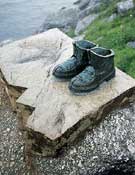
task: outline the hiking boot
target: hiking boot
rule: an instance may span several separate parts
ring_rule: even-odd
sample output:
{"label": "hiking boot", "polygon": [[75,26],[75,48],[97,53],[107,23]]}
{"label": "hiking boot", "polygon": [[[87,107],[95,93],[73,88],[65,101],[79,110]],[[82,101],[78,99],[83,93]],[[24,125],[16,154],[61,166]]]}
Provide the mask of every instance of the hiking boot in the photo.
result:
{"label": "hiking boot", "polygon": [[83,71],[72,79],[69,85],[69,88],[72,92],[77,93],[81,93],[90,92],[98,87],[101,83],[105,81],[109,81],[111,79],[115,76],[114,59],[114,54],[113,50],[109,50],[101,47],[96,47],[90,50],[88,55],[90,64],[90,65],[86,67]]}
{"label": "hiking boot", "polygon": [[61,64],[56,66],[53,71],[53,75],[58,78],[63,79],[70,79],[77,75],[78,74],[83,71],[88,64],[89,63],[88,56],[88,50],[89,50],[97,45],[93,43],[85,40],[80,40],[82,41],[75,41],[73,44],[73,56],[68,59],[68,60]]}

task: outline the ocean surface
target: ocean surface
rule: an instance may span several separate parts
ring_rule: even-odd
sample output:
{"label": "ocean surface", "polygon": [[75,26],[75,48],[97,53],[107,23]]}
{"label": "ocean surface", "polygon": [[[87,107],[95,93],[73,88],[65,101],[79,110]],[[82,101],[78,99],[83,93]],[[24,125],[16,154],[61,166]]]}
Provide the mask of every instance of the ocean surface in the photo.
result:
{"label": "ocean surface", "polygon": [[11,39],[18,39],[23,38],[27,36],[32,35],[41,25],[44,21],[45,16],[50,13],[53,12],[57,11],[63,7],[67,7],[69,8],[73,6],[73,2],[75,2],[75,0],[0,0],[0,41]]}

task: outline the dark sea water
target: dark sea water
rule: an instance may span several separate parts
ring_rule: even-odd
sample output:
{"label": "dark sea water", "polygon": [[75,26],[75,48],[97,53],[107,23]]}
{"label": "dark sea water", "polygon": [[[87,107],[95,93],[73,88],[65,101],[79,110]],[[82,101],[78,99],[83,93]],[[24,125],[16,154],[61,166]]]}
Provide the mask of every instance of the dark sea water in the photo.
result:
{"label": "dark sea water", "polygon": [[69,8],[73,6],[73,2],[76,0],[0,0],[0,41],[6,40],[9,39],[18,39],[23,38],[32,34],[36,31],[43,22],[44,21],[44,17],[49,13],[56,11],[56,12],[63,7],[67,7]]}

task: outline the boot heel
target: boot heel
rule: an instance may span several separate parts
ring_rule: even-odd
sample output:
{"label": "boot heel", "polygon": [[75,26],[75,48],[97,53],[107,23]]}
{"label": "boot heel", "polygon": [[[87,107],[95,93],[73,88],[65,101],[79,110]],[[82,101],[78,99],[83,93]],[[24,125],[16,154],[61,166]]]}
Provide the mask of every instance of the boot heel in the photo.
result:
{"label": "boot heel", "polygon": [[106,78],[106,81],[108,81],[115,77],[115,70],[113,73],[109,75],[110,76]]}

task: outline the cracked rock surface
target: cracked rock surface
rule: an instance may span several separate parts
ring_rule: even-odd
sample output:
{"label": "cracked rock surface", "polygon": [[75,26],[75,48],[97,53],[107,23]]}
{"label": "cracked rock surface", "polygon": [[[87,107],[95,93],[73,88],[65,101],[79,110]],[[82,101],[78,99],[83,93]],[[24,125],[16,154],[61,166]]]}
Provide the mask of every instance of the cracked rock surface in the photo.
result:
{"label": "cracked rock surface", "polygon": [[[74,146],[68,147],[66,149],[60,157],[52,159],[53,158],[42,158],[40,157],[33,160],[38,168],[38,173],[40,174],[57,175],[61,174],[68,175],[68,174],[73,175],[92,175],[96,173],[96,172],[100,172],[106,169],[111,167],[114,163],[125,160],[127,162],[130,158],[131,162],[131,167],[130,165],[131,170],[135,172],[135,134],[134,125],[135,127],[135,105],[134,103],[125,108],[114,111],[106,117],[106,119],[99,125],[91,131],[87,132],[83,140],[82,140]],[[46,169],[45,167],[46,164]]]}
{"label": "cracked rock surface", "polygon": [[114,163],[121,162],[130,160],[129,163],[123,163],[121,166],[130,168],[130,172],[134,172],[135,158],[135,132],[134,128],[135,122],[135,103],[131,103],[130,105],[112,112],[105,119],[105,120],[92,130],[88,131],[82,139],[76,144],[69,147],[64,147],[60,155],[55,158],[46,158],[34,156],[28,158],[32,160],[29,168],[25,158],[25,150],[24,143],[21,132],[18,126],[18,119],[15,113],[13,113],[10,107],[7,98],[4,94],[5,94],[4,90],[0,87],[0,98],[2,102],[0,109],[0,175],[13,175],[11,174],[25,175],[29,174],[36,175],[69,175],[89,175],[106,174],[102,172],[106,169],[106,171],[112,167],[114,167]]}
{"label": "cracked rock surface", "polygon": [[67,59],[72,55],[72,39],[59,30],[57,29],[52,29],[44,33],[21,40],[2,47],[0,50],[0,58],[1,78],[11,102],[14,104],[14,110],[21,114],[20,119],[24,130],[28,133],[27,142],[31,144],[31,148],[32,152],[42,155],[52,155],[64,145],[72,143],[78,136],[91,126],[91,128],[98,122],[107,111],[112,109],[117,103],[117,107],[119,106],[131,96],[135,87],[135,80],[129,76],[117,69],[116,70],[116,77],[109,82],[105,82],[96,90],[84,96],[76,96],[69,91],[68,86],[68,82],[60,82],[52,76],[53,67]]}
{"label": "cracked rock surface", "polygon": [[[21,130],[20,131],[18,116],[12,111],[6,96],[3,88],[0,88],[0,175],[10,175],[15,174],[22,175],[26,174],[39,175],[64,175],[68,174],[73,175],[92,175],[100,171],[101,172],[110,167],[114,163],[120,161],[128,161],[130,158],[131,164],[130,169],[132,170],[134,168],[135,154],[135,132],[134,128],[135,124],[135,102],[124,108],[115,110],[108,115],[106,117],[101,123],[91,130],[87,131],[84,137],[78,142],[73,145],[65,147],[59,153],[58,157],[52,158],[45,158],[38,156],[32,156],[26,154],[24,141]],[[22,62],[17,64],[18,67],[20,63],[26,65],[26,59]],[[23,58],[29,58],[25,52]],[[12,44],[5,47],[10,47],[12,51]],[[9,54],[5,52],[7,58],[9,58]],[[26,48],[32,50],[29,46]],[[49,71],[46,76],[49,77]],[[122,83],[121,89],[124,88]],[[8,66],[8,62],[4,65]],[[22,80],[18,78],[14,80]],[[61,43],[58,47],[61,48]],[[34,64],[36,57],[34,57]],[[4,47],[1,49],[6,49]],[[11,77],[13,77],[13,73]]]}

